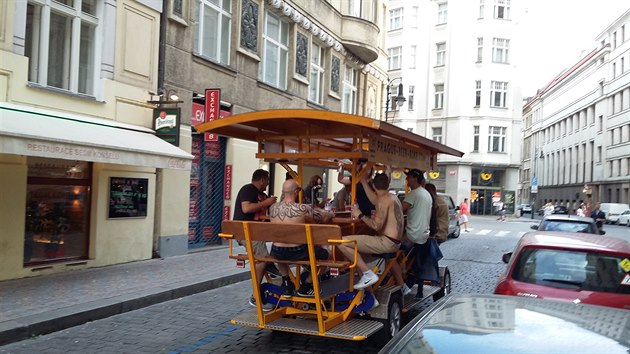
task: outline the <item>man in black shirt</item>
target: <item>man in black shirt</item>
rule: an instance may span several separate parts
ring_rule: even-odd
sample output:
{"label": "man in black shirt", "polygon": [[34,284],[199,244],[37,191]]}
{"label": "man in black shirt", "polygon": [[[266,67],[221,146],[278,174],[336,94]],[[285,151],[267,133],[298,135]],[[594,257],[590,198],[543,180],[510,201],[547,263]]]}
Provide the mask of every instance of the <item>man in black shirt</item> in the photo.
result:
{"label": "man in black shirt", "polygon": [[[251,183],[243,186],[239,191],[235,203],[234,220],[257,221],[263,221],[266,215],[267,209],[277,201],[277,197],[273,196],[268,199],[265,191],[269,184],[269,172],[262,169],[257,169],[253,174]],[[260,285],[264,273],[266,269],[272,274],[279,275],[280,273],[273,263],[260,262],[255,265],[257,272],[257,281]],[[252,241],[254,255],[260,257],[269,257],[269,253],[265,242],[261,241]],[[255,306],[255,299],[252,295],[249,303]],[[267,308],[263,307],[264,311],[272,308]],[[246,244],[238,242],[243,246]]]}

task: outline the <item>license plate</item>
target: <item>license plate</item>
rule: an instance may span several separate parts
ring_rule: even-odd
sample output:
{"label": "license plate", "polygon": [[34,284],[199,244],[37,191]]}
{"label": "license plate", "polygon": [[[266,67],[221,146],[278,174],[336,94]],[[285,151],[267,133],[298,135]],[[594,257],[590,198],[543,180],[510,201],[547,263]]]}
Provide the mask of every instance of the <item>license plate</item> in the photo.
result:
{"label": "license plate", "polygon": [[332,277],[336,277],[339,276],[339,269],[337,268],[330,268],[330,274]]}
{"label": "license plate", "polygon": [[236,267],[240,268],[244,268],[245,266],[245,261],[243,260],[237,260],[236,263]]}

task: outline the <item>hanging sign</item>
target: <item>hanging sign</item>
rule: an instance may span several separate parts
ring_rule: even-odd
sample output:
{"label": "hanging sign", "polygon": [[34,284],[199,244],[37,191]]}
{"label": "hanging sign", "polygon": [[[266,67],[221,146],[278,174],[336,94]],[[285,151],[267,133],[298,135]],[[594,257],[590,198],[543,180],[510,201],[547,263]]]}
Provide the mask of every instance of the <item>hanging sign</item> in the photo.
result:
{"label": "hanging sign", "polygon": [[180,125],[180,115],[181,113],[180,108],[155,108],[153,111],[153,128],[155,131],[155,135],[168,142],[176,146],[179,146]]}

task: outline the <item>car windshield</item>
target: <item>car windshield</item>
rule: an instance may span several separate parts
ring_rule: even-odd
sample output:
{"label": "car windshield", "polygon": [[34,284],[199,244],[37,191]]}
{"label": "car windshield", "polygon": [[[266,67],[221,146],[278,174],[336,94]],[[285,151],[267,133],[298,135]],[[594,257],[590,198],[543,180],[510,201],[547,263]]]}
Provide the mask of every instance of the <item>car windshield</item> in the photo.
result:
{"label": "car windshield", "polygon": [[524,282],[548,286],[600,292],[630,294],[630,286],[621,285],[626,275],[620,264],[625,258],[620,256],[614,256],[593,252],[576,251],[534,248],[525,248],[520,254],[512,275],[513,279]]}
{"label": "car windshield", "polygon": [[597,234],[594,227],[592,223],[566,220],[568,221],[560,220],[543,220],[542,231],[553,231],[576,232]]}

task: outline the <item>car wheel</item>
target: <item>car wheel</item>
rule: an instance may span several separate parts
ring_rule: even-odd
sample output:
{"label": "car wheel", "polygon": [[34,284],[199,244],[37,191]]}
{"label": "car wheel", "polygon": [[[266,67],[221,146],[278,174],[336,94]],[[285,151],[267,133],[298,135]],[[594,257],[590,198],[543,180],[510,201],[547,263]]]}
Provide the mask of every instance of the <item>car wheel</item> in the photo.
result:
{"label": "car wheel", "polygon": [[388,308],[387,319],[381,320],[384,326],[377,335],[378,336],[377,340],[384,345],[394,336],[399,332],[402,326],[402,310],[401,294],[398,292],[391,295],[388,304]]}
{"label": "car wheel", "polygon": [[455,227],[455,229],[451,235],[452,238],[458,238],[460,235],[461,228],[460,227],[459,221],[458,221]]}
{"label": "car wheel", "polygon": [[450,294],[451,290],[451,279],[450,272],[447,268],[445,271],[443,282],[443,287],[437,292],[433,295],[433,302],[437,301],[446,295]]}

